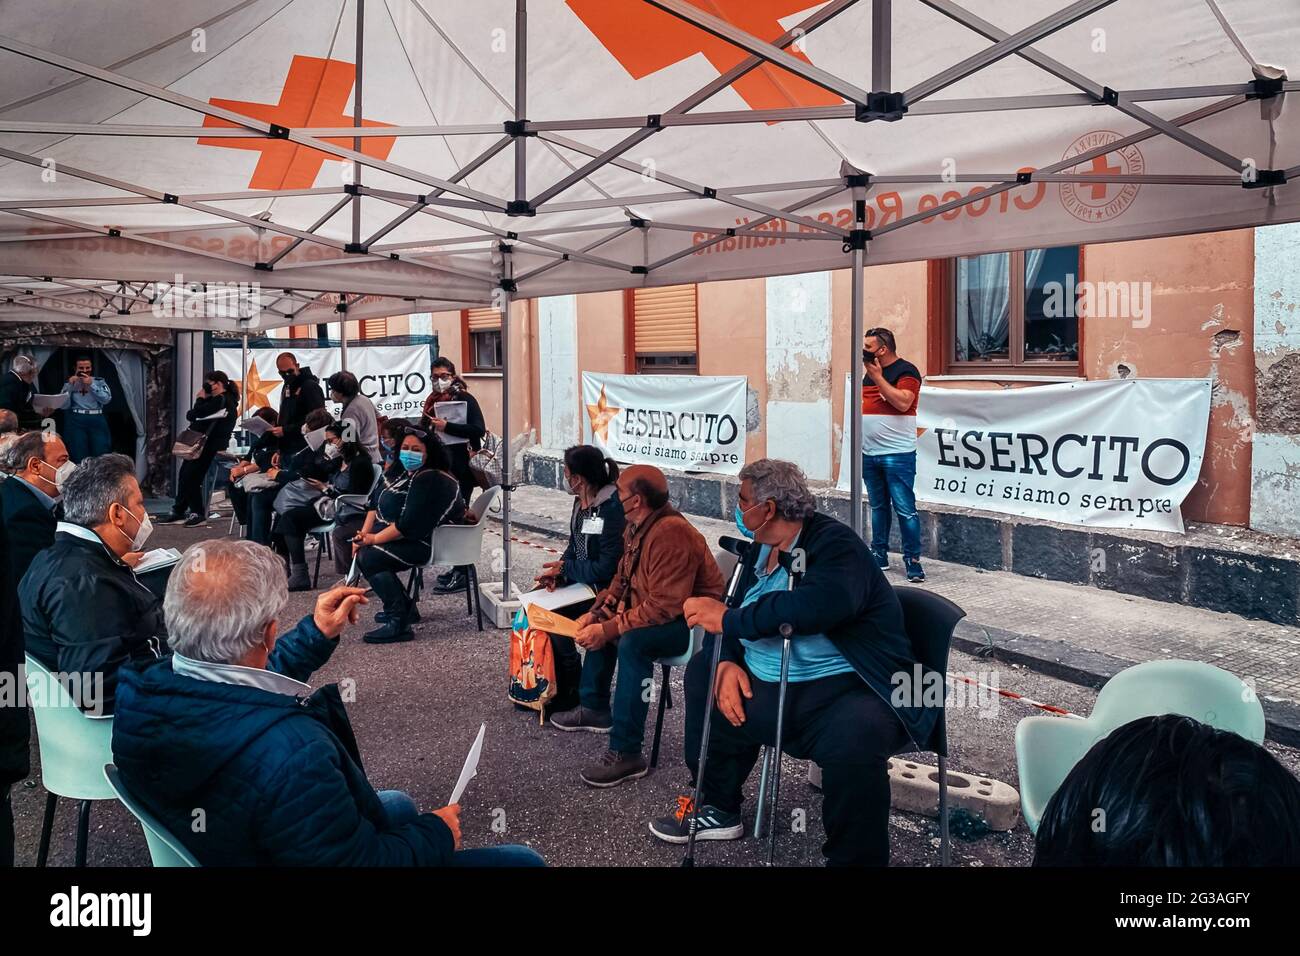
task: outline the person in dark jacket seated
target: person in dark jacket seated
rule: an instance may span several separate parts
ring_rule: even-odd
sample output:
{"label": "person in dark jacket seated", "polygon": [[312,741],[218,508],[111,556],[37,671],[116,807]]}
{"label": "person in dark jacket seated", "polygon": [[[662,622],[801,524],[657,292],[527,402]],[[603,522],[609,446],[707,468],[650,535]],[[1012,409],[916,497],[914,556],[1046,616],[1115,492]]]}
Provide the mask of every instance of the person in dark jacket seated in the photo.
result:
{"label": "person in dark jacket seated", "polygon": [[63,483],[76,467],[70,460],[65,445],[57,435],[35,431],[22,434],[9,445],[4,459],[12,475],[0,484],[0,519],[6,526],[10,543],[10,566],[15,588],[36,554],[54,543],[57,509]]}
{"label": "person in dark jacket seated", "polygon": [[392,643],[413,640],[411,625],[419,616],[408,597],[398,572],[427,563],[431,555],[433,529],[443,524],[464,522],[466,508],[444,446],[434,433],[411,428],[402,439],[397,463],[389,469],[371,495],[371,509],[354,541],[357,567],[383,602],[381,626],[367,633],[362,639],[368,643]]}
{"label": "person in dark jacket seated", "polygon": [[[246,527],[250,524],[249,495],[257,493],[245,490],[240,480],[251,474],[267,472],[274,465],[273,458],[279,446],[279,438],[268,431],[256,438],[249,450],[230,471],[228,497],[239,524]],[[278,421],[278,412],[268,407],[256,409],[253,415],[274,427]]]}
{"label": "person in dark jacket seated", "polygon": [[[917,664],[903,622],[901,605],[863,540],[845,524],[815,511],[815,500],[796,464],[765,458],[743,468],[735,519],[739,530],[755,541],[743,559],[739,606],[729,609],[716,599],[698,598],[685,602],[686,620],[723,640],[706,772],[701,787],[696,839],[735,839],[741,837],[742,788],[764,746],[774,741],[782,653],[781,624],[791,624],[793,634],[783,738],[783,750],[795,758],[815,761],[823,769],[825,854],[830,865],[887,865],[890,791],[886,760],[910,741],[924,740],[938,715],[937,707],[925,707],[921,687],[895,701],[898,674],[911,681]],[[714,636],[687,666],[685,757],[693,775],[698,764]],[[677,814],[652,821],[650,831],[667,842],[686,843],[693,814],[688,800],[681,803]],[[787,591],[790,571],[777,559],[780,552],[791,554],[796,587]]]}
{"label": "person in dark jacket seated", "polygon": [[135,463],[125,455],[112,454],[85,459],[64,483],[63,518],[57,526],[54,544],[35,557],[19,586],[27,652],[60,677],[82,709],[96,714],[112,712],[119,670],[128,659],[153,660],[163,654],[164,630],[161,600],[138,580],[133,572],[152,527],[135,474]]}
{"label": "person in dark jacket seated", "polygon": [[[313,612],[282,635],[277,620],[289,601],[281,561],[269,549],[248,541],[211,540],[189,548],[170,579],[164,601],[173,653],[170,658],[122,670],[112,737],[113,759],[126,786],[204,866],[340,866],[541,865],[541,857],[525,846],[502,846],[460,851],[459,805],[423,814],[403,791],[376,791],[365,776],[353,731],[336,684],[314,690],[304,682],[331,657],[365,599],[362,589],[341,587],[319,595]],[[194,826],[196,809],[203,811],[204,827]]]}
{"label": "person in dark jacket seated", "polygon": [[[324,455],[323,431],[334,421],[328,410],[320,408],[311,412],[299,428],[299,436],[302,440],[295,451],[286,451],[284,438],[279,439],[281,449],[273,454],[271,467],[264,473],[276,484],[251,495],[249,501],[250,528],[249,539],[269,546],[272,542],[275,502],[278,492],[286,485],[299,478],[327,481],[334,468],[333,461]],[[313,449],[305,436],[321,432],[322,441]]]}
{"label": "person in dark jacket seated", "polygon": [[[535,585],[551,590],[571,584],[586,584],[597,594],[610,585],[623,553],[624,511],[617,492],[618,465],[594,445],[575,445],[564,451],[564,481],[574,499],[568,544],[559,560],[545,563]],[[552,634],[551,638],[559,690],[546,715],[573,709],[579,705],[579,686],[582,670],[582,661],[572,638]],[[560,609],[567,616],[576,617],[589,611],[593,602],[589,600]]]}
{"label": "person in dark jacket seated", "polygon": [[1048,802],[1036,834],[1034,866],[1109,867],[1300,867],[1300,781],[1263,747],[1230,731],[1217,729],[1186,716],[1169,714],[1138,718],[1111,731],[1077,763]]}
{"label": "person in dark jacket seated", "polygon": [[[320,491],[321,497],[336,498],[342,495],[367,495],[373,483],[374,474],[369,457],[360,443],[343,441],[344,423],[332,422],[326,429],[324,442],[320,450],[326,463],[328,477],[303,478],[307,483]],[[279,514],[273,538],[282,540],[290,562],[289,591],[311,590],[312,585],[306,562],[305,539],[308,532],[327,523],[318,508],[318,501],[293,507]]]}

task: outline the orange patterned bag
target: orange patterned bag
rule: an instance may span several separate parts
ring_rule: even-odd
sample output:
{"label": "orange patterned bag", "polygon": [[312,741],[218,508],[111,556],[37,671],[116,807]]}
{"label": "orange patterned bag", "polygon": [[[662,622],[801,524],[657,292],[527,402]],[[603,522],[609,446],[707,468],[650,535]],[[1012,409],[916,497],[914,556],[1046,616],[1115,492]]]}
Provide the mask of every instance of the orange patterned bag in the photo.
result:
{"label": "orange patterned bag", "polygon": [[527,617],[521,608],[512,619],[511,645],[509,666],[510,678],[507,696],[510,701],[539,712],[539,722],[545,722],[545,706],[557,693],[555,667],[550,634],[529,626]]}

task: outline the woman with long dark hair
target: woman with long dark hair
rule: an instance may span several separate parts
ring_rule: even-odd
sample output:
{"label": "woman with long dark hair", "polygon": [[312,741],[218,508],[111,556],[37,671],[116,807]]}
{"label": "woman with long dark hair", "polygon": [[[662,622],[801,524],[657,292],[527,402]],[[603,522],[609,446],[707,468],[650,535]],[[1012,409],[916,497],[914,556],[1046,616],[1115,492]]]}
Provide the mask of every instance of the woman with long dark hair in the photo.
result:
{"label": "woman with long dark hair", "polygon": [[[257,437],[246,454],[241,457],[240,463],[234,466],[229,474],[230,484],[227,495],[240,525],[247,527],[250,522],[249,509],[249,492],[244,490],[239,481],[248,475],[267,471],[274,465],[273,458],[279,447],[280,438],[268,430]],[[274,428],[278,423],[278,412],[270,407],[260,407],[251,416],[261,419]]]}
{"label": "woman with long dark hair", "polygon": [[215,370],[206,375],[193,407],[186,415],[192,430],[204,433],[206,437],[200,456],[182,463],[179,476],[177,494],[171,513],[158,519],[162,523],[184,520],[186,528],[202,524],[207,518],[207,505],[203,492],[204,480],[217,454],[226,449],[238,418],[239,390],[223,371]]}
{"label": "woman with long dark hair", "polygon": [[[594,445],[576,445],[565,450],[563,471],[566,486],[574,498],[568,545],[559,560],[544,564],[536,583],[549,589],[574,583],[585,584],[598,593],[610,584],[623,553],[624,510],[617,492],[618,465]],[[571,710],[580,705],[594,711],[609,711],[609,698],[598,699],[593,689],[588,701],[580,701],[579,689],[584,666],[572,638],[551,635],[559,691],[548,709],[548,714]],[[566,616],[577,617],[590,609],[591,600],[564,608]]]}
{"label": "woman with long dark hair", "polygon": [[385,644],[413,640],[411,625],[418,616],[397,573],[424,564],[430,559],[433,529],[443,524],[463,522],[466,509],[444,445],[433,432],[409,428],[401,440],[398,457],[371,495],[371,509],[354,540],[357,567],[383,603],[380,627],[363,635],[364,642]]}

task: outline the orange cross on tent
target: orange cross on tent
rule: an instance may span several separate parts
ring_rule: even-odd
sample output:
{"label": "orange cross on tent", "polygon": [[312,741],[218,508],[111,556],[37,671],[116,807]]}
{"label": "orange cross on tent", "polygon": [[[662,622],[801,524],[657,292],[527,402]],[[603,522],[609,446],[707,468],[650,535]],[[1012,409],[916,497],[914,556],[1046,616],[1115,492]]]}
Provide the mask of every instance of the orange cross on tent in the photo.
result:
{"label": "orange cross on tent", "polygon": [[[698,53],[703,54],[721,75],[750,55],[744,50],[640,0],[566,0],[571,9],[632,77],[639,79]],[[841,97],[781,68],[766,64],[748,73],[732,86],[752,109],[840,105]],[[773,41],[786,32],[779,20],[817,4],[814,0],[689,0],[694,5],[763,40]],[[808,58],[800,51],[788,48],[791,54],[808,62]]]}
{"label": "orange cross on tent", "polygon": [[[304,127],[336,127],[352,125],[354,119],[342,112],[353,86],[355,65],[344,61],[294,55],[278,104],[266,104],[214,98],[208,101],[213,105],[292,129]],[[325,161],[346,161],[332,155],[282,139],[200,137],[197,144],[260,151],[261,155],[249,184],[252,189],[297,189],[313,187]],[[361,153],[379,159],[387,159],[396,137],[368,137],[362,139]],[[238,128],[236,124],[206,115],[203,127]],[[352,138],[326,138],[324,142],[348,148],[353,146]],[[363,119],[363,127],[383,127],[393,125]]]}

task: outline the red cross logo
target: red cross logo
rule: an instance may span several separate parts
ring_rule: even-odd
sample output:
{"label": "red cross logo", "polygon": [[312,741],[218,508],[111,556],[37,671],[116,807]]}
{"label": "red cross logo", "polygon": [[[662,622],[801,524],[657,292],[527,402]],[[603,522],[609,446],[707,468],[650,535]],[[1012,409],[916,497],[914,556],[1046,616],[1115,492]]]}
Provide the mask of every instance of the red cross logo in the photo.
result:
{"label": "red cross logo", "polygon": [[[355,65],[344,61],[294,55],[278,104],[268,104],[213,98],[209,102],[213,105],[292,129],[304,127],[338,127],[351,125],[354,118],[342,112],[354,84]],[[254,150],[261,153],[249,184],[252,189],[299,189],[313,187],[325,161],[346,162],[338,157],[282,139],[199,137],[198,145]],[[361,139],[363,154],[379,159],[387,159],[397,137],[368,137]],[[204,128],[237,128],[237,124],[205,115]],[[348,148],[353,146],[352,138],[327,138],[324,142]],[[393,125],[363,119],[365,127],[383,127]]]}
{"label": "red cross logo", "polygon": [[[568,6],[633,78],[639,79],[697,54],[703,54],[721,75],[749,56],[746,51],[666,12],[638,0],[567,0]],[[766,63],[735,82],[732,86],[752,109],[838,105],[843,102],[838,96],[784,69]],[[773,41],[786,32],[779,20],[816,5],[815,0],[689,0],[694,5],[763,40]],[[786,48],[793,55],[810,63],[802,51]]]}
{"label": "red cross logo", "polygon": [[[1107,163],[1107,155],[1093,157],[1091,173],[1099,175],[1117,175],[1123,173],[1123,168],[1119,166],[1112,166]],[[1108,184],[1100,182],[1091,185],[1091,199],[1098,201],[1105,200],[1108,190]]]}

